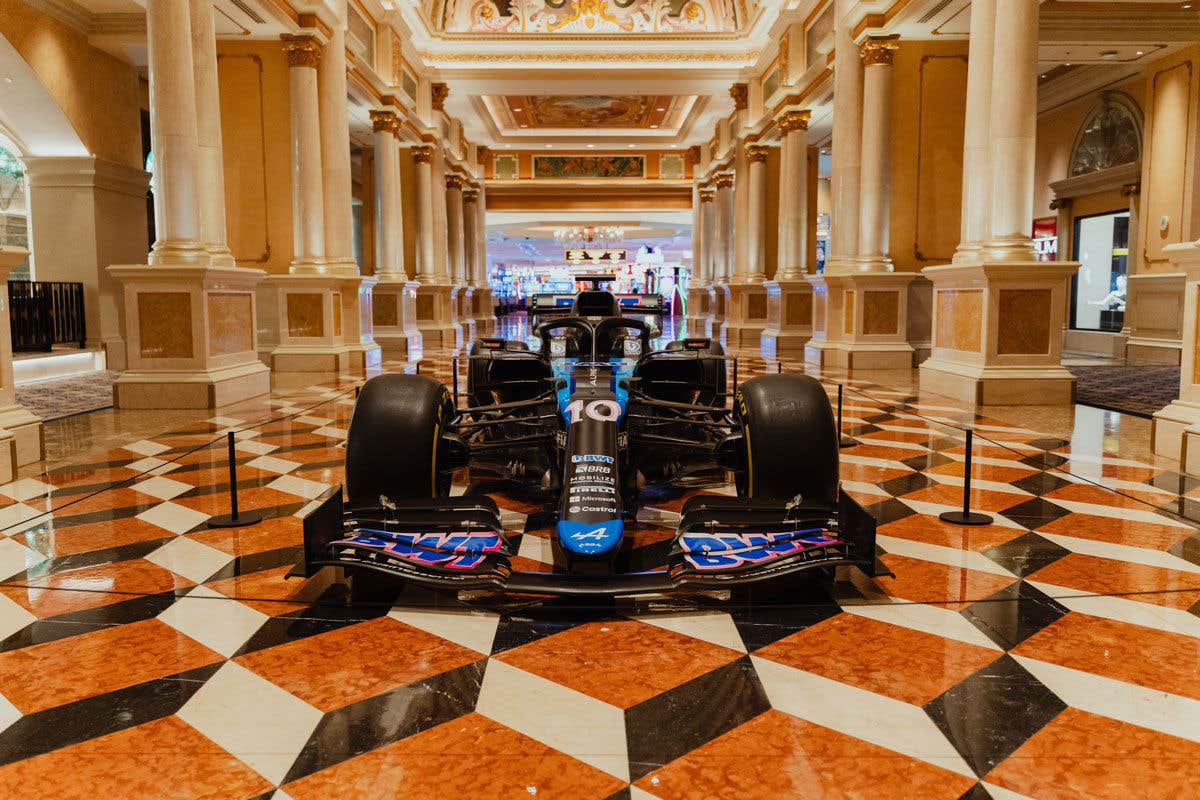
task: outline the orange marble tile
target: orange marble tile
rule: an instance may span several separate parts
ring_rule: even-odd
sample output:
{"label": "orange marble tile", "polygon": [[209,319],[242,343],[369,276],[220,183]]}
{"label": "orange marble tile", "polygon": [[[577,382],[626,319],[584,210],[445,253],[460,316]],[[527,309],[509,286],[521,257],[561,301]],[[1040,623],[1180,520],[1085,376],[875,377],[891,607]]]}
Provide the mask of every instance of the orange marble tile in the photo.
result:
{"label": "orange marble tile", "polygon": [[[1008,483],[1036,474],[1038,470],[1031,468],[1021,468],[999,465],[972,463],[972,479],[984,480]],[[928,473],[957,477],[962,477],[964,473],[963,462],[959,461],[954,461],[927,470]]]}
{"label": "orange marble tile", "polygon": [[943,522],[937,516],[915,514],[879,527],[876,533],[964,550],[983,552],[1025,534],[1023,530],[993,524],[984,526],[961,526]]}
{"label": "orange marble tile", "polygon": [[909,798],[925,800],[956,800],[970,788],[974,781],[941,768],[772,709],[637,781],[635,785],[664,800],[785,800],[808,798],[827,800],[865,800],[869,798]]}
{"label": "orange marble tile", "polygon": [[1122,595],[1131,600],[1185,610],[1200,601],[1200,575],[1192,573],[1075,553],[1071,553],[1028,576],[1030,579],[1093,593]]}
{"label": "orange marble tile", "polygon": [[[56,516],[67,517],[96,512],[107,512],[115,509],[156,504],[163,501],[157,498],[124,487],[105,490],[89,495],[65,496],[55,495],[47,510],[53,510]],[[44,507],[31,500],[27,505],[38,508]]]}
{"label": "orange marble tile", "polygon": [[[937,431],[931,429],[923,432],[886,430],[874,431],[859,436],[860,441],[872,443],[903,442],[909,443],[924,444],[940,435]],[[905,419],[904,424],[909,425],[913,421]],[[911,455],[917,455],[919,451],[911,451]]]}
{"label": "orange marble tile", "polygon": [[1170,525],[1128,520],[1112,517],[1074,513],[1040,526],[1037,531],[1164,551],[1192,535],[1193,530]]}
{"label": "orange marble tile", "polygon": [[294,470],[289,474],[301,478],[327,484],[331,486],[345,483],[345,471],[343,466],[336,467],[322,467],[308,468],[304,467]]}
{"label": "orange marble tile", "polygon": [[911,601],[958,609],[989,596],[1012,583],[1014,579],[992,574],[894,554],[882,556],[882,561],[896,574],[895,578],[883,576],[872,579],[881,591],[891,596]]}
{"label": "orange marble tile", "polygon": [[732,661],[742,655],[736,651],[651,625],[631,620],[612,620],[584,624],[505,652],[497,659],[621,708],[627,708]]}
{"label": "orange marble tile", "polygon": [[[258,487],[238,490],[239,510],[249,510],[275,507],[304,501],[301,497],[266,487]],[[230,492],[217,492],[190,497],[176,498],[173,503],[210,515],[224,514],[230,511]]]}
{"label": "orange marble tile", "polygon": [[1063,617],[1023,642],[1012,651],[1017,654],[1200,700],[1200,639],[1075,612]]}
{"label": "orange marble tile", "polygon": [[63,527],[56,527],[51,521],[13,537],[51,558],[121,546],[138,542],[161,539],[171,535],[164,529],[134,517]]}
{"label": "orange marble tile", "polygon": [[1042,496],[1046,499],[1052,501],[1056,499],[1089,503],[1097,505],[1139,510],[1147,510],[1146,503],[1091,484],[1081,484],[1073,483],[1046,494]]}
{"label": "orange marble tile", "polygon": [[482,659],[484,655],[387,617],[382,617],[314,636],[246,654],[234,660],[321,710],[328,712]]}
{"label": "orange marble tile", "polygon": [[192,669],[223,660],[221,656],[156,619],[149,619],[0,653],[0,693],[24,713],[31,713]]}
{"label": "orange marble tile", "polygon": [[839,473],[842,480],[846,480],[877,484],[898,477],[910,474],[912,470],[880,467],[879,466],[850,463],[843,461],[840,465]]}
{"label": "orange marble tile", "polygon": [[479,714],[471,713],[285,785],[284,791],[295,800],[394,800],[400,798],[427,800],[499,800],[503,798],[535,798],[539,800],[601,800],[617,792],[624,784],[618,779]]}
{"label": "orange marble tile", "polygon": [[991,783],[1039,800],[1180,800],[1197,797],[1200,744],[1073,708],[1067,708],[989,773],[985,778]]}
{"label": "orange marble tile", "polygon": [[290,451],[286,454],[286,459],[304,464],[331,461],[342,461],[345,457],[345,448],[329,446]]}
{"label": "orange marble tile", "polygon": [[755,655],[917,705],[923,705],[994,660],[1000,655],[997,651],[846,613],[841,613],[756,651]]}
{"label": "orange marble tile", "polygon": [[62,572],[21,582],[22,585],[0,585],[0,593],[22,606],[39,618],[44,618],[130,600],[140,596],[160,593],[192,586],[193,582],[143,559],[142,558]]}
{"label": "orange marble tile", "polygon": [[259,571],[213,581],[205,584],[218,592],[270,616],[274,616],[297,611],[315,601],[326,586],[315,576],[311,579],[289,579],[285,577],[292,567],[286,565],[277,568]]}
{"label": "orange marble tile", "polygon": [[202,530],[187,534],[187,538],[203,543],[234,556],[263,552],[303,544],[303,524],[300,518],[292,516],[266,518],[256,525],[239,528],[215,528]]}
{"label": "orange marble tile", "polygon": [[[1029,500],[1030,496],[1018,494],[977,488],[973,486],[971,493],[971,504],[973,509],[986,511],[997,512]],[[947,484],[939,484],[904,495],[904,499],[962,507],[963,487]]]}
{"label": "orange marble tile", "polygon": [[[190,470],[174,471],[165,474],[165,477],[195,486],[211,486],[228,484],[229,480],[227,463],[223,458],[221,463]],[[276,478],[276,474],[239,464],[237,470],[239,484],[245,481],[253,480],[263,484],[267,483]]]}
{"label": "orange marble tile", "polygon": [[899,461],[923,455],[926,451],[907,448],[890,447],[883,444],[877,444],[869,441],[861,442],[853,448],[853,455],[860,457]]}
{"label": "orange marble tile", "polygon": [[513,572],[530,572],[548,574],[553,572],[553,565],[525,557],[521,556],[515,556],[510,559]]}
{"label": "orange marble tile", "polygon": [[[38,479],[61,489],[65,488],[110,483],[126,479],[136,475],[136,471],[123,467],[100,467],[95,469],[81,470],[73,470],[66,472],[53,472],[39,476]],[[126,454],[125,461],[133,454]]]}
{"label": "orange marble tile", "polygon": [[177,717],[170,716],[0,767],[0,786],[20,787],[20,795],[31,800],[94,800],[99,797],[126,800],[242,800],[270,790],[272,785],[251,769]]}

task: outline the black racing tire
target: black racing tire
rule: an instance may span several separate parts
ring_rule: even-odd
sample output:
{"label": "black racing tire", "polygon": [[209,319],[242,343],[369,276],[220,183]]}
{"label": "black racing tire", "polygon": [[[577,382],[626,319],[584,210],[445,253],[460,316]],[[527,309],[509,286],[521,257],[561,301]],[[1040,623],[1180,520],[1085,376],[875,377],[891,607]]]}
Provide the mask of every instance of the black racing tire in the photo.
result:
{"label": "black racing tire", "polygon": [[345,479],[349,508],[359,508],[377,505],[382,494],[393,500],[442,497],[448,496],[452,473],[443,467],[444,459],[440,439],[453,410],[453,400],[444,385],[428,377],[404,374],[384,374],[370,379],[363,385],[353,411],[347,436]]}
{"label": "black racing tire", "polygon": [[776,374],[752,378],[739,385],[735,401],[735,416],[745,442],[741,468],[737,473],[738,495],[748,499],[766,502],[789,501],[798,496],[806,503],[837,506],[839,443],[835,419],[828,397],[820,382],[806,375]]}

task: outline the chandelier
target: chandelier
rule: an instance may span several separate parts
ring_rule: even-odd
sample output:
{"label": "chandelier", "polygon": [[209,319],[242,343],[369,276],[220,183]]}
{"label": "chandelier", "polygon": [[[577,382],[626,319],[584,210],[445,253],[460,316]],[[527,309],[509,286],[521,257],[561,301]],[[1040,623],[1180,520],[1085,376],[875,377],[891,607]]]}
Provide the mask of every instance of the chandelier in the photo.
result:
{"label": "chandelier", "polygon": [[608,248],[624,240],[624,228],[617,226],[573,226],[554,230],[554,236],[555,242],[565,247],[597,247]]}

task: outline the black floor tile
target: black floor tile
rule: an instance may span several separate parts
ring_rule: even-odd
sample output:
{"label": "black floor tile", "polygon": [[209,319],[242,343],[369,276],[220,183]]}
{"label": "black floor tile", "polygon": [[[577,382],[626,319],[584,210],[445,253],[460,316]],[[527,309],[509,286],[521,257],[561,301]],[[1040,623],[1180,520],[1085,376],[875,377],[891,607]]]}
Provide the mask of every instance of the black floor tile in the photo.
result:
{"label": "black floor tile", "polygon": [[1060,455],[1048,452],[1042,452],[1029,455],[1018,460],[1022,463],[1037,469],[1052,469],[1067,463],[1068,459]]}
{"label": "black floor tile", "polygon": [[1039,497],[1071,484],[1071,482],[1050,472],[1040,472],[1011,482],[1012,486]]}
{"label": "black floor tile", "polygon": [[1066,704],[1009,656],[1005,655],[953,687],[926,705],[925,710],[955,748],[979,776],[984,776],[1066,708]]}
{"label": "black floor tile", "polygon": [[879,488],[896,497],[901,497],[907,494],[936,485],[931,479],[919,473],[912,473],[887,480],[878,484]]}
{"label": "black floor tile", "polygon": [[1036,533],[1030,532],[988,550],[983,554],[1020,577],[1025,577],[1068,555],[1070,551]]}
{"label": "black floor tile", "polygon": [[1015,647],[1023,641],[1069,613],[1067,608],[1024,581],[1018,581],[992,595],[963,609],[960,613],[998,645],[1007,650]]}
{"label": "black floor tile", "polygon": [[1034,529],[1060,518],[1070,513],[1067,509],[1040,498],[1033,498],[1000,511],[1002,515],[1025,528]]}
{"label": "black floor tile", "polygon": [[864,507],[864,510],[876,520],[876,524],[880,526],[909,517],[917,513],[910,507],[898,500],[892,498]]}

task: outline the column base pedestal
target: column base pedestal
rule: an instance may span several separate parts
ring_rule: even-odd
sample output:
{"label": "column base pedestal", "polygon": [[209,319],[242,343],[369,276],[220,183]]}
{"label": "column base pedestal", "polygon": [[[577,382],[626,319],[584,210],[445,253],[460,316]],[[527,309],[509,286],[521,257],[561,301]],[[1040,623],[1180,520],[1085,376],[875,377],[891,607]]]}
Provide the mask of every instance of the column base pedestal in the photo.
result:
{"label": "column base pedestal", "polygon": [[410,362],[419,360],[423,353],[423,336],[416,324],[416,298],[419,285],[403,276],[394,277],[387,275],[377,276],[378,281],[373,290],[372,311],[375,342],[380,345],[384,360]]}
{"label": "column base pedestal", "polygon": [[310,274],[272,275],[266,282],[275,288],[277,316],[279,323],[279,344],[270,351],[270,366],[273,371],[281,373],[363,374],[370,368],[377,368],[382,360],[378,346],[373,342],[347,342],[346,329],[348,325],[357,331],[360,325],[357,316],[359,289],[364,280],[374,285],[374,280],[353,276]]}
{"label": "column base pedestal", "polygon": [[914,351],[911,346],[904,343],[860,343],[840,341],[810,341],[804,345],[804,359],[806,363],[822,369],[837,369],[849,371],[862,370],[878,371],[882,370],[901,371],[911,371]]}
{"label": "column base pedestal", "polygon": [[[11,435],[14,449],[16,466],[20,466],[44,460],[44,432],[42,419],[18,404],[0,408],[0,431],[4,431]],[[0,444],[0,460],[3,460],[2,442]]]}
{"label": "column base pedestal", "polygon": [[472,293],[471,310],[475,338],[495,335],[497,328],[492,290],[486,287],[474,287]]}
{"label": "column base pedestal", "polygon": [[768,323],[761,336],[760,343],[764,358],[803,358],[806,344],[810,341],[812,334],[812,286],[805,280],[782,280],[768,282],[764,285],[767,295],[767,309]]}
{"label": "column base pedestal", "polygon": [[725,287],[727,299],[725,322],[721,325],[720,336],[722,343],[727,349],[742,350],[752,348],[756,350],[760,347],[762,334],[767,324],[767,294],[764,285],[758,282],[749,283],[731,283]]}
{"label": "column base pedestal", "polygon": [[1062,366],[990,366],[963,364],[932,357],[919,366],[920,390],[953,398],[969,404],[982,405],[1049,405],[1074,403],[1075,377]]}
{"label": "column base pedestal", "polygon": [[462,343],[462,330],[456,321],[452,303],[454,298],[454,287],[447,284],[421,284],[417,287],[415,299],[415,315],[416,325],[422,337],[424,350],[437,349],[458,349]]}
{"label": "column base pedestal", "polygon": [[1181,461],[1181,470],[1185,466],[1193,474],[1200,472],[1200,403],[1183,400],[1176,400],[1153,415],[1151,433],[1151,443],[1154,454]]}
{"label": "column base pedestal", "polygon": [[710,287],[695,286],[688,289],[687,312],[684,320],[685,332],[689,337],[700,338],[711,336],[710,319]]}
{"label": "column base pedestal", "polygon": [[177,372],[129,370],[122,374],[114,385],[114,405],[121,409],[214,409],[266,394],[270,391],[270,370],[256,359],[253,363],[228,368],[194,372],[182,371]]}
{"label": "column base pedestal", "polygon": [[914,351],[907,341],[907,289],[916,274],[889,272],[849,272],[810,276],[807,280],[813,291],[813,338],[804,346],[805,362],[821,368],[851,370],[912,370]]}
{"label": "column base pedestal", "polygon": [[155,265],[111,266],[108,273],[123,283],[128,367],[114,385],[114,404],[119,408],[151,409],[218,408],[270,392],[270,370],[258,359],[255,288],[266,276],[261,270],[162,263]]}

